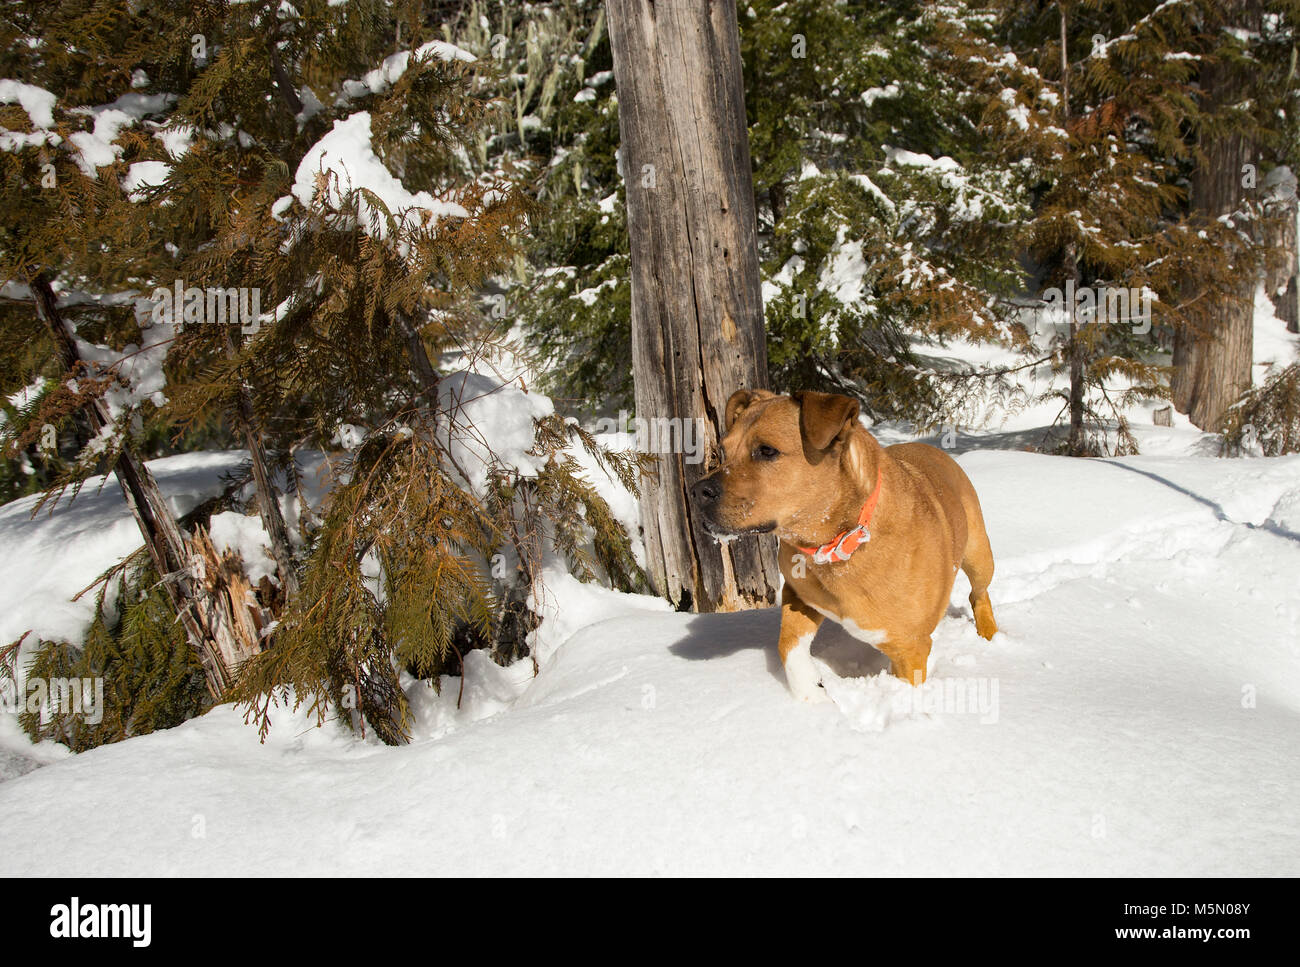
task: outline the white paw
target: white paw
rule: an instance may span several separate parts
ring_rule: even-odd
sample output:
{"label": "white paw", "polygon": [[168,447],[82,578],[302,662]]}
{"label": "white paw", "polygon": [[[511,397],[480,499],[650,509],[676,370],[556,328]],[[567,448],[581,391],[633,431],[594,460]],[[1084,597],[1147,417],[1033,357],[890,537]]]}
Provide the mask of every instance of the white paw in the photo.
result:
{"label": "white paw", "polygon": [[788,685],[795,698],[808,703],[817,703],[830,701],[826,691],[821,685],[821,675],[810,654],[811,638],[798,643],[786,657],[784,664]]}
{"label": "white paw", "polygon": [[791,686],[794,696],[800,701],[811,704],[825,703],[831,701],[824,687],[818,683],[809,688],[806,687],[798,688]]}

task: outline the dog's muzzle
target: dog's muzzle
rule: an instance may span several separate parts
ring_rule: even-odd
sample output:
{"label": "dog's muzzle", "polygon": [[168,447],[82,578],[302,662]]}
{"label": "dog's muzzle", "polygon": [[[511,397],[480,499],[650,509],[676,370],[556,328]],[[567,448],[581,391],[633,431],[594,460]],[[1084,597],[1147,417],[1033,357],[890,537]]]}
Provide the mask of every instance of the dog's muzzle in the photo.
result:
{"label": "dog's muzzle", "polygon": [[715,506],[721,495],[721,487],[717,481],[710,477],[705,477],[694,484],[690,491],[692,500],[701,511],[706,511]]}
{"label": "dog's muzzle", "polygon": [[704,477],[690,488],[690,499],[698,512],[705,530],[713,536],[720,539],[749,535],[767,534],[775,530],[775,523],[754,526],[738,529],[725,525],[718,517],[722,494],[722,486],[714,477]]}

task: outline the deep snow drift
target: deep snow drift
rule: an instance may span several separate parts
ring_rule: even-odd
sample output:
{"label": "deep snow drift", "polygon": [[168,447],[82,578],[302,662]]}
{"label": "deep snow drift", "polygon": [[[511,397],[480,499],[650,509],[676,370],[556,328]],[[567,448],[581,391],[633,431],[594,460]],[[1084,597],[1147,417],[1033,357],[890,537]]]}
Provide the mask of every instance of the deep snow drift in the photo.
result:
{"label": "deep snow drift", "polygon": [[[505,670],[472,656],[460,710],[452,679],[440,696],[418,688],[419,723],[411,746],[390,749],[282,712],[265,746],[229,707],[174,729],[74,756],[26,742],[7,713],[0,724],[0,821],[9,844],[0,872],[14,874],[747,874],[1300,874],[1300,593],[1300,458],[1226,460],[1186,455],[1081,461],[1013,451],[973,450],[958,457],[980,493],[998,565],[991,594],[1001,633],[988,643],[975,636],[960,575],[949,614],[936,632],[929,683],[918,693],[886,676],[883,659],[826,623],[813,650],[827,665],[833,703],[807,707],[789,698],[776,655],[777,610],[701,617],[671,613],[656,599],[616,594],[552,573],[537,679],[526,662]],[[0,639],[29,627],[52,634],[85,620],[81,605],[59,605],[132,544],[133,529],[112,483],[50,517],[28,522],[25,500],[0,508]],[[197,498],[238,455],[191,455],[154,463],[162,485],[182,505]],[[1185,431],[1154,431],[1142,444],[1150,452],[1187,451]]]}

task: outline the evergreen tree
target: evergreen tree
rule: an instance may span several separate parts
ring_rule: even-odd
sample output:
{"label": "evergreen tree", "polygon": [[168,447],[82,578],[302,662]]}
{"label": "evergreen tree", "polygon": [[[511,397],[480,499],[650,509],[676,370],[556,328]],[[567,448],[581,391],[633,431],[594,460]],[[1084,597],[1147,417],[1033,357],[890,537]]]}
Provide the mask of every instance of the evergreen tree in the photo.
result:
{"label": "evergreen tree", "polygon": [[[265,650],[240,664],[238,681],[221,696],[246,701],[265,727],[268,704],[287,694],[400,742],[408,716],[397,668],[436,682],[468,647],[490,646],[501,661],[526,653],[541,559],[554,548],[578,574],[634,586],[640,576],[625,534],[571,457],[572,448],[586,449],[631,487],[637,461],[607,452],[576,427],[538,417],[536,458],[521,466],[486,455],[492,486],[457,458],[459,440],[477,435],[443,376],[502,340],[498,322],[480,310],[479,291],[492,274],[509,267],[530,208],[513,172],[483,157],[481,138],[501,114],[490,62],[440,37],[444,27],[422,3],[268,3],[139,9],[130,4],[71,4],[9,21],[12,59],[5,70],[36,82],[0,93],[28,116],[7,113],[8,217],[52,157],[58,177],[36,231],[17,217],[7,227],[3,273],[18,280],[35,264],[61,288],[116,306],[118,328],[163,345],[152,374],[166,373],[165,390],[131,401],[185,436],[212,427],[250,450],[248,477],[281,573]],[[347,449],[332,461],[337,482],[295,557],[280,505],[276,471],[293,485],[297,450]],[[113,363],[70,395],[46,378],[68,419],[116,387]],[[122,413],[98,452],[131,453],[139,421]],[[17,446],[31,446],[33,428],[53,412],[42,397],[14,425]],[[47,342],[29,349],[35,363],[58,376]],[[103,464],[87,457],[75,466],[79,480]],[[200,532],[179,539],[213,557]],[[122,336],[107,359],[129,358]]]}
{"label": "evergreen tree", "polygon": [[[1062,88],[1060,131],[1042,132],[1059,140],[1059,152],[1041,151],[1043,184],[1030,233],[1030,249],[1045,285],[1099,294],[1123,290],[1153,298],[1150,324],[1111,320],[1085,304],[1062,321],[1056,367],[1071,374],[1063,404],[1071,419],[1066,451],[1091,454],[1106,446],[1102,436],[1085,432],[1085,423],[1097,427],[1105,410],[1117,425],[1121,449],[1133,449],[1121,411],[1140,398],[1169,395],[1168,345],[1219,329],[1245,312],[1248,366],[1250,302],[1263,255],[1258,242],[1259,206],[1249,202],[1216,218],[1194,204],[1196,174],[1216,165],[1205,153],[1206,144],[1233,131],[1246,132],[1254,144],[1275,146],[1258,161],[1265,167],[1284,159],[1283,141],[1269,133],[1294,81],[1279,70],[1278,43],[1290,33],[1282,3],[1272,16],[1273,34],[1268,40],[1226,28],[1224,2],[1060,3],[1045,7],[1007,6],[1001,24],[1013,46]],[[1208,95],[1203,76],[1210,66],[1246,62],[1265,80],[1256,102],[1230,103]],[[1212,176],[1235,184],[1248,174],[1240,166],[1218,163]]]}
{"label": "evergreen tree", "polygon": [[[980,40],[974,13],[948,19],[918,4],[757,3],[741,8],[740,25],[763,264],[771,381],[779,390],[831,384],[861,396],[874,415],[932,418],[951,394],[913,355],[913,338],[1013,338],[1010,307],[993,296],[1010,294],[1017,279],[1016,254],[1001,226],[1025,206],[1023,191],[989,149],[1007,123],[1006,110],[990,110],[989,92],[969,96],[953,76]],[[553,222],[559,245],[547,238],[532,249],[544,311],[525,322],[541,343],[563,395],[628,403],[626,234],[621,182],[615,161],[617,101],[607,84],[604,44],[582,49],[585,77],[566,77],[574,104],[557,97],[552,129],[567,140],[545,161],[542,198],[553,200],[560,213]]]}
{"label": "evergreen tree", "polygon": [[982,12],[959,5],[909,2],[825,4],[758,2],[747,7],[742,26],[760,215],[766,229],[767,315],[774,382],[789,389],[833,387],[861,398],[872,416],[933,421],[952,414],[963,388],[929,367],[918,350],[953,339],[1021,341],[1012,301],[1021,277],[1015,228],[1028,216],[1030,199],[1018,153],[1024,142],[1020,116],[1041,109],[1042,80],[1006,55],[990,35]]}
{"label": "evergreen tree", "polygon": [[579,412],[632,410],[629,267],[625,201],[618,161],[619,137],[617,99],[603,0],[572,0],[524,4],[511,1],[496,4],[472,3],[449,29],[455,41],[472,49],[486,49],[499,67],[494,94],[509,106],[511,126],[480,144],[482,155],[516,168],[541,210],[526,241],[521,276],[506,281],[505,315],[518,323],[516,345],[543,381],[539,384]]}

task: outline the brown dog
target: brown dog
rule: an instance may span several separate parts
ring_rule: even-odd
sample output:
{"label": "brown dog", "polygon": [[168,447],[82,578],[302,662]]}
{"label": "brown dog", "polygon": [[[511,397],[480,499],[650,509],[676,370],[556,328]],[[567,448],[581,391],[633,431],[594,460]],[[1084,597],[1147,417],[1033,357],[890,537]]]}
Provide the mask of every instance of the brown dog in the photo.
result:
{"label": "brown dog", "polygon": [[779,649],[791,691],[806,702],[826,697],[810,654],[811,641],[824,616],[834,618],[851,634],[890,657],[893,675],[916,685],[925,680],[932,633],[945,612],[958,567],[966,572],[977,632],[987,640],[998,631],[987,592],[995,567],[976,492],[959,465],[940,449],[917,443],[882,447],[858,421],[858,403],[849,397],[813,392],[781,396],[765,391],[739,390],[727,402],[721,466],[693,485],[692,496],[708,529],[716,536],[774,532],[780,540],[778,555],[784,579]]}

